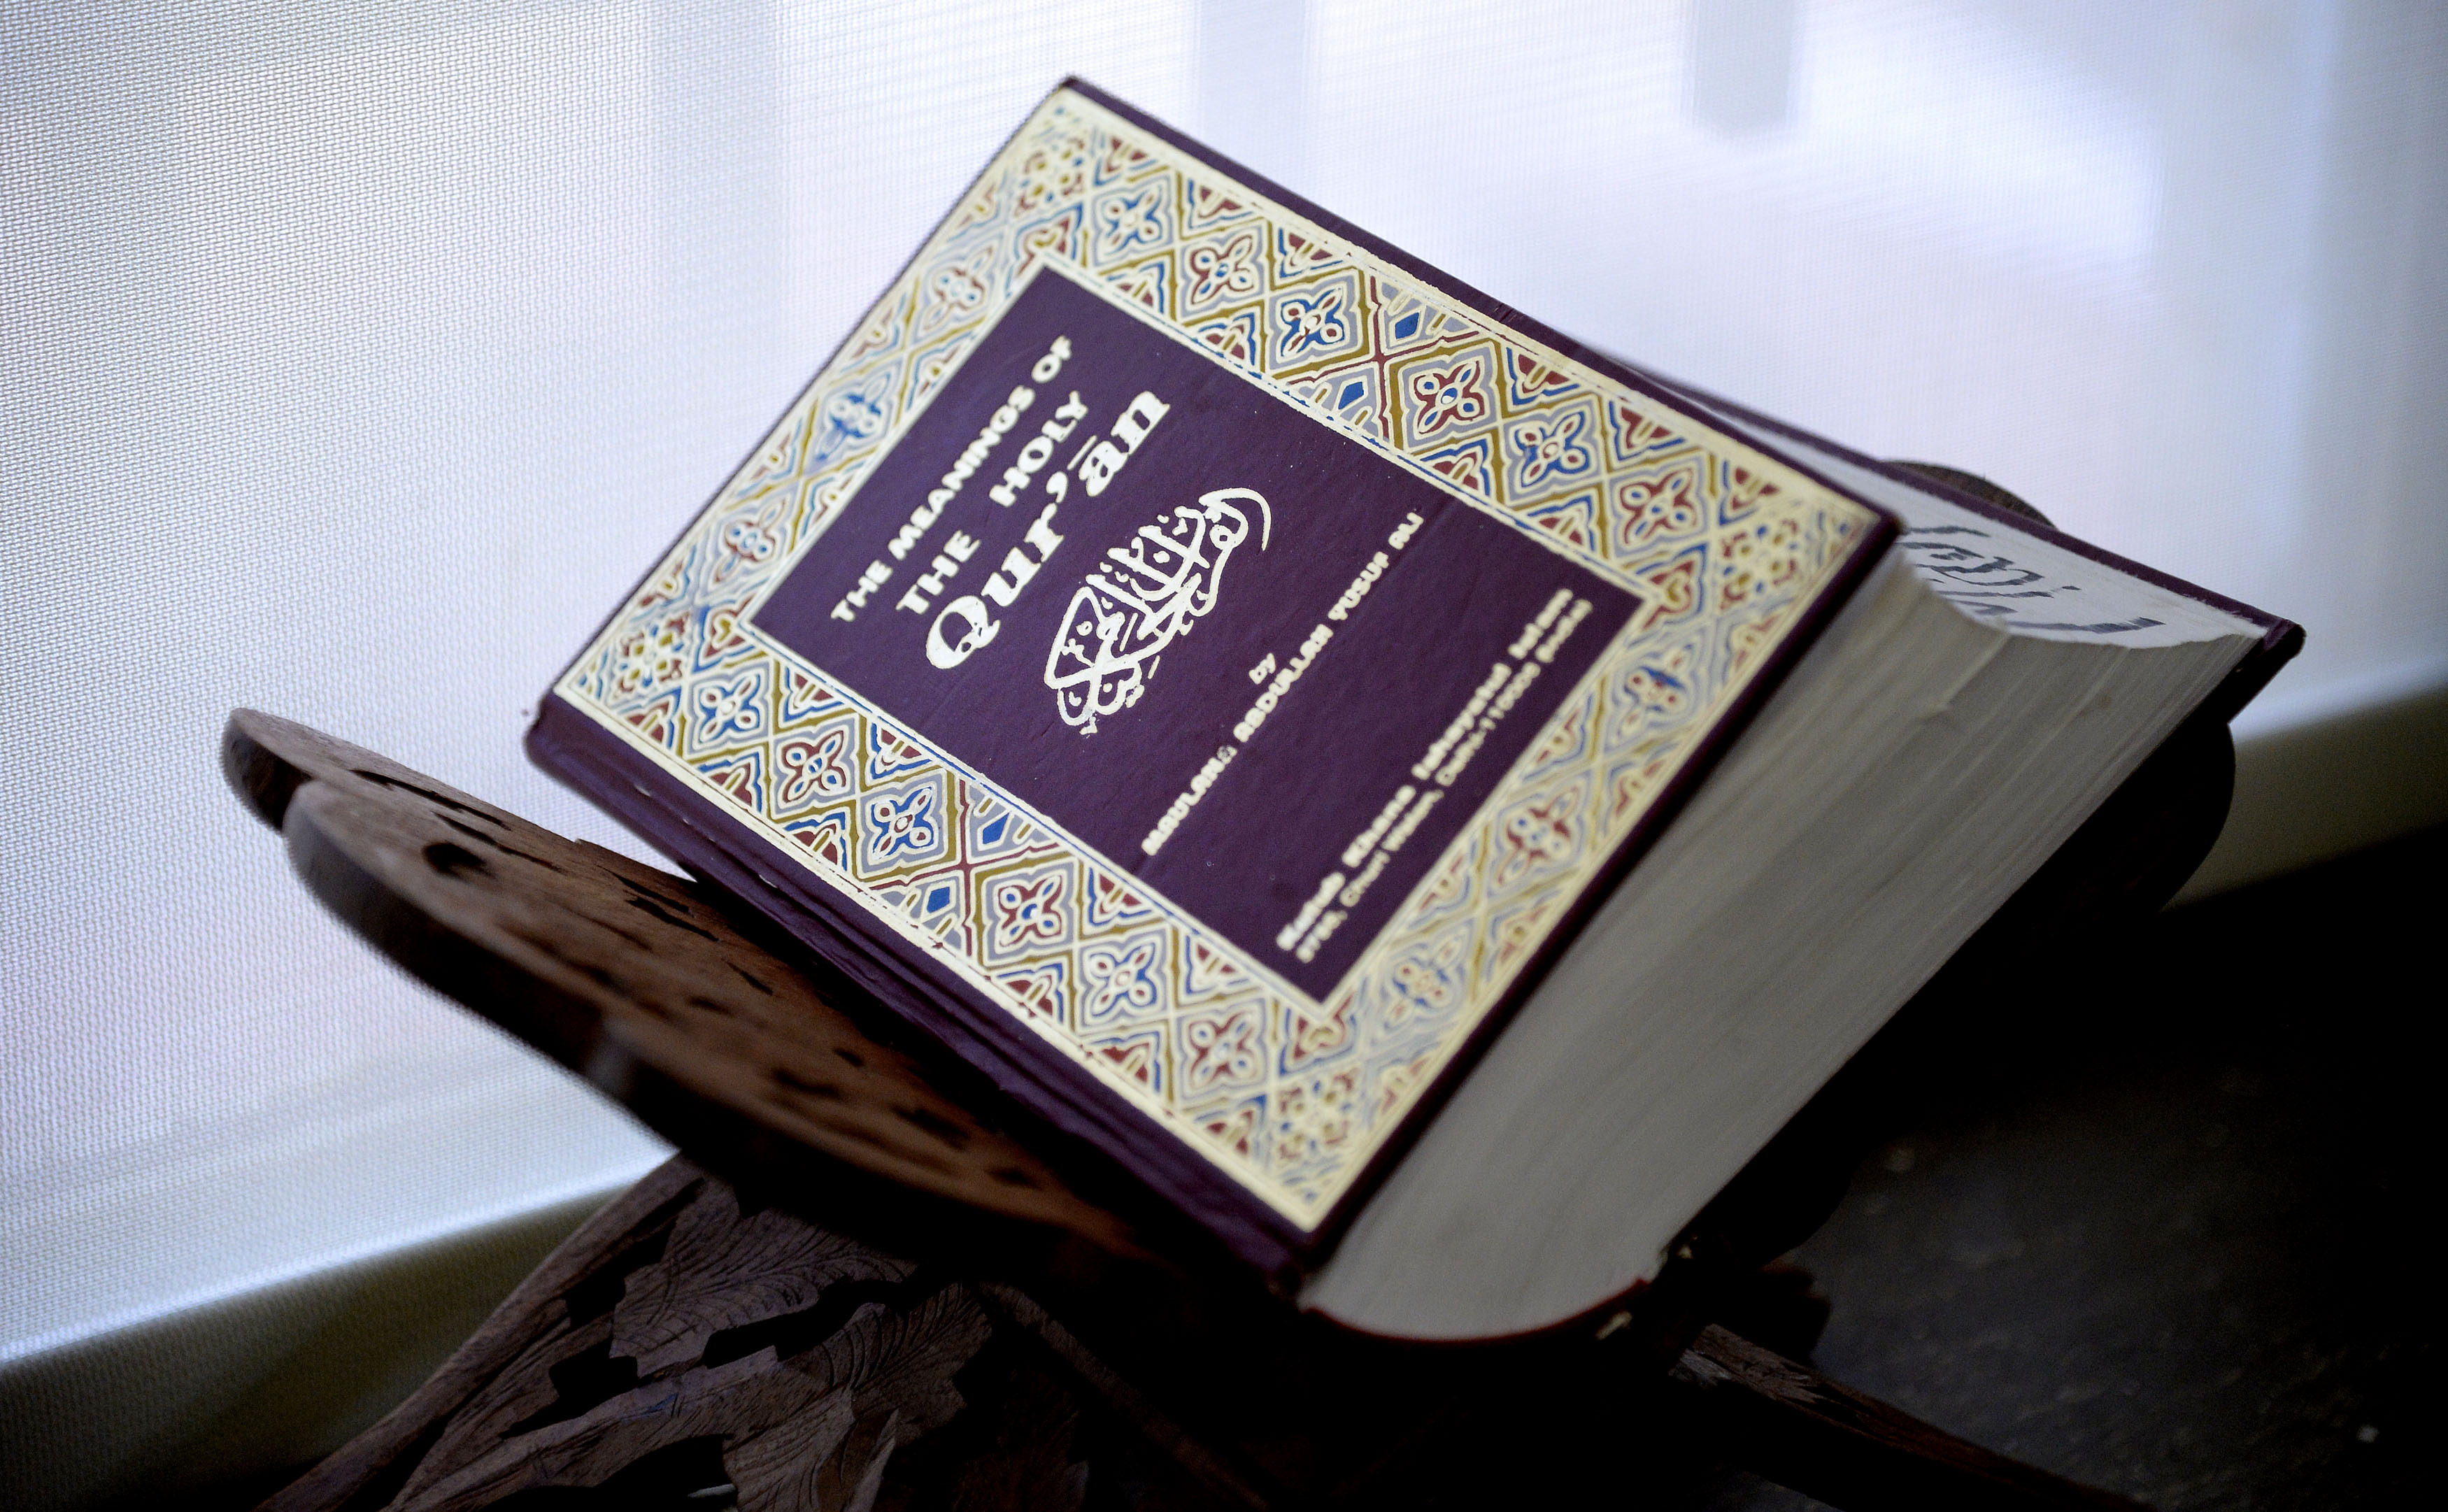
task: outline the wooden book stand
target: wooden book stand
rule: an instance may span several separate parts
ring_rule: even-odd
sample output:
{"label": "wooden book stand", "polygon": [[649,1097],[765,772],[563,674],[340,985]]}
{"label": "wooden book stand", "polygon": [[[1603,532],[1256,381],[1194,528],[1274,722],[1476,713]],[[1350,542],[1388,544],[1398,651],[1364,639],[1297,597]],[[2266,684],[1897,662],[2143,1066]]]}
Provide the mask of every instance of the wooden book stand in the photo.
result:
{"label": "wooden book stand", "polygon": [[[417,976],[587,1078],[684,1150],[583,1227],[409,1401],[263,1506],[287,1512],[661,1506],[755,1512],[916,1507],[1433,1505],[1631,1498],[1727,1460],[1843,1508],[2136,1507],[1968,1445],[1799,1366],[1826,1313],[1803,1273],[1769,1264],[1831,1212],[1862,1146],[1847,1135],[1875,1071],[1848,1067],[1697,1219],[1657,1281],[1590,1322],[1488,1346],[1415,1346],[1362,1336],[1302,1313],[1222,1258],[1203,1234],[1158,1215],[1133,1224],[1062,1171],[1087,1169],[981,1080],[928,1054],[808,953],[718,890],[559,836],[380,756],[282,719],[240,710],[225,730],[224,769],[326,905]],[[1923,994],[1942,996],[1995,951],[2165,901],[2207,849],[2224,816],[2233,758],[2224,724],[2200,723],[2173,737]]]}

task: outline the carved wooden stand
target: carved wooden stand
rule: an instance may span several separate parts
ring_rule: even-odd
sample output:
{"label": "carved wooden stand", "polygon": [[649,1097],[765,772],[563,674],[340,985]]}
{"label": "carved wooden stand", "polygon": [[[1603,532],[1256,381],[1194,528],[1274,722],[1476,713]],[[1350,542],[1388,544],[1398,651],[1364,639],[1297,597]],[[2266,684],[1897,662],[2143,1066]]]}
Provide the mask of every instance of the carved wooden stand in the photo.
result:
{"label": "carved wooden stand", "polygon": [[[1579,1323],[1501,1344],[1419,1347],[1362,1336],[1299,1312],[1220,1255],[1204,1234],[1158,1214],[1129,1224],[1082,1182],[1100,1167],[1005,1105],[991,1086],[902,1037],[813,956],[717,890],[558,835],[371,753],[278,718],[240,710],[224,733],[224,769],[329,907],[410,970],[618,1098],[683,1151],[564,1242],[423,1388],[265,1506],[290,1512],[653,1506],[751,1509],[1436,1505],[1636,1501],[1725,1460],[1848,1509],[2136,1507],[1970,1445],[1799,1366],[1826,1313],[1803,1273],[1767,1264],[1825,1219],[1861,1149],[1853,1109],[1886,1096],[1873,1057],[1859,1058],[1697,1219],[1656,1283]],[[2225,815],[2232,756],[2223,724],[2180,731],[1923,993],[1940,1002],[1997,950],[2091,928],[2104,912],[2158,907],[2198,862]]]}

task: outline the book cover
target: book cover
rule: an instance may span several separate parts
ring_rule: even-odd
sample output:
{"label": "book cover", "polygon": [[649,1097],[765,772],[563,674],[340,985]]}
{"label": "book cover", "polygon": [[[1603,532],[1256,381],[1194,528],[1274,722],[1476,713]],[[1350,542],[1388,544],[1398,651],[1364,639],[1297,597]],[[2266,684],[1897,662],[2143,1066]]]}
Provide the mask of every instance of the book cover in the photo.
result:
{"label": "book cover", "polygon": [[1555,336],[1074,82],[1037,108],[769,435],[554,684],[529,739],[534,756],[685,862],[757,905],[881,998],[1270,1271],[1311,1256],[1895,533],[1893,517],[1706,420],[1661,387]]}

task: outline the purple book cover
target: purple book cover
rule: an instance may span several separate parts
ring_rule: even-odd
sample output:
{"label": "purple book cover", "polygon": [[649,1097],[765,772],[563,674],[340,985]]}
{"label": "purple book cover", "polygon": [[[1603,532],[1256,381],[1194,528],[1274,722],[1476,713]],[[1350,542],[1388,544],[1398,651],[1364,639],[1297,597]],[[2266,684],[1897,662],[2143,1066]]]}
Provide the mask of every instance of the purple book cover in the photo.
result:
{"label": "purple book cover", "polygon": [[1527,322],[1076,83],[1043,102],[769,435],[555,684],[529,739],[533,756],[691,866],[732,889],[1042,1115],[1272,1272],[1310,1259],[1895,534],[1895,520],[1635,374]]}

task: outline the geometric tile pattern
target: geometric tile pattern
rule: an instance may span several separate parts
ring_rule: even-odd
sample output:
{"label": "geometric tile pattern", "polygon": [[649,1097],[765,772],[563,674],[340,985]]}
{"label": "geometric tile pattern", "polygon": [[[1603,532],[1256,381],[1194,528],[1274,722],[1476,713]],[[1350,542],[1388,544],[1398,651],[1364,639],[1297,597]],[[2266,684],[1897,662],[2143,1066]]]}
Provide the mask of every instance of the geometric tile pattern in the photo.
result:
{"label": "geometric tile pattern", "polygon": [[[1066,90],[1055,93],[988,169],[834,359],[556,690],[916,942],[1299,1226],[1315,1227],[1492,1005],[1872,519],[1871,512],[1690,419],[1523,338]],[[1645,604],[1341,984],[1316,1001],[749,625],[746,614],[801,556],[1042,258],[1136,304],[1313,416],[1640,594]]]}

